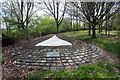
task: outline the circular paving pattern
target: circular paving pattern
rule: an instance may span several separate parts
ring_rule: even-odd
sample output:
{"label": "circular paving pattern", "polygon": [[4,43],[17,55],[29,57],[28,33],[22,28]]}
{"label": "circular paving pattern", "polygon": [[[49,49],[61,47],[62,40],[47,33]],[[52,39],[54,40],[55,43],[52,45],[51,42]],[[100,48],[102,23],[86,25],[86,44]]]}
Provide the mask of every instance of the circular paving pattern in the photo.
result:
{"label": "circular paving pattern", "polygon": [[[103,51],[98,47],[92,44],[88,43],[83,43],[83,46],[82,47],[72,48],[62,47],[64,48],[57,48],[51,49],[49,48],[37,50],[32,52],[33,51],[27,50],[22,50],[22,47],[21,49],[17,49],[12,52],[13,59],[13,63],[14,65],[19,67],[26,68],[41,70],[57,70],[66,69],[77,68],[81,66],[83,64],[90,64],[94,63],[98,60],[101,60],[103,56]],[[54,52],[52,51],[57,52],[59,52],[59,55],[57,56],[53,56],[51,57],[47,56],[47,52]]]}

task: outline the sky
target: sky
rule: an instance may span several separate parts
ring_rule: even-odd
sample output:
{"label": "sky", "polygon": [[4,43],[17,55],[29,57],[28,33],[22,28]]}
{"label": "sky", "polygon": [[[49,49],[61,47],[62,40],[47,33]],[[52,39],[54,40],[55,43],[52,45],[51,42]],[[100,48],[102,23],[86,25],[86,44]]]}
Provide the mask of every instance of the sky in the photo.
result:
{"label": "sky", "polygon": [[39,16],[44,15],[42,14],[46,14],[46,12],[42,10],[38,11],[35,13]]}
{"label": "sky", "polygon": [[[63,1],[72,2],[74,1],[75,2],[81,1],[88,2],[104,2],[102,1],[107,2],[116,2],[120,1],[120,0],[55,0],[57,1],[65,2]],[[39,2],[48,1],[48,0],[30,0],[32,2]],[[0,0],[0,2],[7,1],[17,1],[15,0]],[[24,0],[24,1],[28,1],[29,0]],[[49,1],[53,1],[51,0],[49,0]],[[17,0],[19,1],[21,0]]]}
{"label": "sky", "polygon": [[[43,14],[46,14],[46,12],[42,10],[39,10],[36,13],[38,16],[42,16]],[[0,2],[6,1],[5,0],[0,0]],[[63,13],[59,12],[60,13],[60,16]],[[36,0],[32,0],[32,1],[36,1]],[[43,0],[39,0],[39,1],[43,1]],[[50,12],[48,10],[45,11]],[[1,10],[0,10],[0,13],[1,13]],[[67,17],[67,15],[64,16]],[[1,26],[3,26],[2,24]],[[14,0],[13,0],[14,1]],[[63,0],[64,1],[64,0]],[[102,0],[101,0],[102,1]],[[117,0],[116,0],[117,1]],[[118,0],[119,1],[119,0]]]}
{"label": "sky", "polygon": [[[47,9],[44,9],[44,10],[38,10],[35,14],[37,14],[38,16],[42,16],[43,14],[48,14],[46,12],[50,13]],[[1,28],[5,28],[5,24],[3,24],[3,23],[1,24]],[[62,15],[62,12],[59,11],[60,14],[60,17]],[[68,17],[68,15],[66,13],[64,17]],[[2,11],[0,10],[0,13],[2,13]],[[35,8],[36,10],[37,8]],[[4,15],[3,13],[2,15]],[[45,11],[47,11],[45,12]]]}

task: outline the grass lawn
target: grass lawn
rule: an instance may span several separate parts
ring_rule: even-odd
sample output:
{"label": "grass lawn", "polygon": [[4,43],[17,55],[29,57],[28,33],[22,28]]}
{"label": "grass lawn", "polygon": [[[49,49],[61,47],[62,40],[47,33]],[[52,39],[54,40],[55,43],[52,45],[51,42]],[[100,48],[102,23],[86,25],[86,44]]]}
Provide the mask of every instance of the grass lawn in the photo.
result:
{"label": "grass lawn", "polygon": [[[74,35],[74,32],[69,32],[61,33],[61,34],[69,37],[73,37],[81,39],[87,41],[97,44],[98,46],[107,50],[117,55],[120,54],[120,49],[119,51],[120,46],[120,42],[118,38],[118,36],[110,37],[108,38],[107,36],[98,34],[98,31],[96,31],[97,33],[97,38],[93,39],[94,38],[90,38],[92,37],[88,35],[88,31],[86,30],[82,31],[76,31]],[[116,31],[111,31],[111,33],[109,34],[116,35],[117,35],[118,32]],[[104,30],[103,33],[105,32]]]}

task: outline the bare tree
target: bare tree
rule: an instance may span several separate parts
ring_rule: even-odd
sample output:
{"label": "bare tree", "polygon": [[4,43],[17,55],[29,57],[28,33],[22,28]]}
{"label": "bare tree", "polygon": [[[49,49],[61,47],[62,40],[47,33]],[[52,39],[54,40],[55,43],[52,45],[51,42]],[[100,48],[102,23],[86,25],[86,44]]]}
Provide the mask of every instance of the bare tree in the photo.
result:
{"label": "bare tree", "polygon": [[[45,5],[48,10],[52,15],[54,18],[56,23],[57,33],[59,33],[59,26],[62,22],[64,18],[65,10],[66,12],[66,7],[67,3],[65,2],[66,3],[59,2],[61,1],[52,0],[52,2],[48,1],[49,2],[44,2]],[[61,16],[60,14],[60,10],[62,10]],[[62,9],[60,4],[62,4],[63,8]]]}
{"label": "bare tree", "polygon": [[[105,20],[110,18],[112,16],[118,11],[119,11],[120,3],[118,2],[80,2],[78,6],[77,4],[73,2],[74,5],[78,8],[79,8],[80,12],[80,16],[84,19],[88,21],[90,24],[91,22],[92,28],[92,38],[96,38],[96,34],[95,29],[96,31],[96,25],[100,23],[101,21],[105,21]],[[104,17],[108,16],[107,17],[107,18]]]}
{"label": "bare tree", "polygon": [[[74,12],[73,9],[74,11],[74,5],[70,3],[67,3],[66,9],[66,13],[67,13],[69,17],[70,15],[70,20],[71,28],[74,28],[73,27],[73,21],[74,23],[73,19],[74,15],[73,16]],[[73,29],[71,29],[71,30],[72,30]]]}
{"label": "bare tree", "polygon": [[[15,19],[13,20],[16,22],[15,26],[16,24],[18,28],[23,29],[27,29],[28,27],[28,25],[30,21],[30,19],[33,15],[34,14],[40,9],[39,7],[37,8],[34,7],[36,6],[34,2],[32,2],[29,0],[26,1],[26,2],[22,0],[19,1],[17,0],[16,1],[6,2],[1,6],[3,6],[3,10],[5,10],[5,9],[10,12],[11,15],[14,15],[9,17],[12,17],[10,18],[6,18],[8,19],[10,23],[14,21],[12,20],[10,19],[13,18]],[[5,18],[7,17],[2,17]]]}

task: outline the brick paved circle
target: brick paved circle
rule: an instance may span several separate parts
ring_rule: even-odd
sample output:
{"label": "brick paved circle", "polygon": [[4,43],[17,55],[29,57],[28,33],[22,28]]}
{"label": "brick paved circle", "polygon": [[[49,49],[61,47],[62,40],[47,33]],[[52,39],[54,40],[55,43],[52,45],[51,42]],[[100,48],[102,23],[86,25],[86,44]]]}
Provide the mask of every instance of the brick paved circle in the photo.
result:
{"label": "brick paved circle", "polygon": [[[96,62],[94,61],[101,60],[103,56],[103,51],[98,47],[92,44],[88,43],[83,43],[83,46],[82,47],[78,47],[74,49],[65,47],[63,48],[56,48],[52,49],[48,48],[34,51],[35,52],[29,52],[29,50],[23,51],[19,49],[15,51],[12,52],[14,62],[12,63],[16,66],[24,68],[28,68],[40,70],[55,70],[68,69],[77,68],[81,66],[83,64],[91,64]],[[47,52],[51,52],[53,51],[57,51],[59,52],[59,56],[55,57],[47,57],[46,54]]]}

